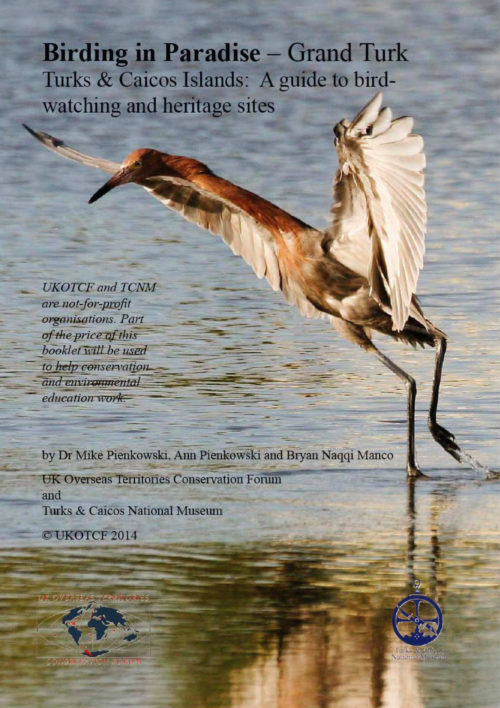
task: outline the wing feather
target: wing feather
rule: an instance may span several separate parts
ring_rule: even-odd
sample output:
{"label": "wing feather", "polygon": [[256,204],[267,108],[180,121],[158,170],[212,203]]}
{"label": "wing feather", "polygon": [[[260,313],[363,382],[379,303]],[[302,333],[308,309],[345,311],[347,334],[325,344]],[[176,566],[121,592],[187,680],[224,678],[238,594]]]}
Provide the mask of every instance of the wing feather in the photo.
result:
{"label": "wing feather", "polygon": [[166,206],[182,214],[185,219],[217,235],[221,235],[224,241],[228,244],[235,255],[239,255],[252,267],[259,278],[267,276],[273,289],[279,289],[279,280],[276,276],[279,271],[277,256],[271,233],[261,227],[258,223],[235,206],[218,197],[211,194],[187,181],[172,177],[155,177],[150,186],[144,188]]}
{"label": "wing feather", "polygon": [[396,119],[391,122],[385,131],[378,131],[372,130],[372,144],[381,144],[399,141],[403,139],[410,134],[413,128],[414,122],[411,117],[402,117]]}
{"label": "wing feather", "polygon": [[[216,176],[199,163],[188,158],[179,158],[190,165],[201,165],[204,169],[207,188],[188,179],[176,177],[155,176],[142,186],[166,206],[178,212],[187,220],[223,238],[234,254],[242,257],[253,269],[259,278],[266,278],[274,291],[282,290],[288,302],[297,306],[303,315],[316,318],[326,316],[307,300],[299,284],[280,259],[278,241],[284,243],[291,238],[308,238],[316,240],[320,249],[321,233],[283,211],[266,200]],[[61,140],[41,131],[36,131],[24,125],[27,130],[48,149],[70,160],[114,174],[121,168],[121,164],[87,155],[69,146]],[[224,196],[224,187],[229,196]]]}
{"label": "wing feather", "polygon": [[46,147],[50,150],[66,158],[94,168],[100,169],[108,173],[112,174],[120,169],[120,164],[85,154],[67,145],[61,140],[41,131],[36,131],[23,124],[23,127]]}
{"label": "wing feather", "polygon": [[382,108],[382,94],[377,94],[350,124],[345,120],[335,127],[339,166],[334,185],[333,224],[325,231],[325,242],[338,259],[356,272],[368,278],[372,295],[384,310],[391,314],[394,331],[403,329],[408,318],[424,255],[427,211],[425,198],[423,170],[425,166],[422,136],[412,134],[413,118],[404,117],[393,120],[390,109]]}
{"label": "wing feather", "polygon": [[[230,192],[235,201],[205,188],[191,181],[171,176],[154,176],[144,188],[166,206],[179,212],[189,221],[209,230],[213,234],[222,236],[235,255],[241,256],[252,268],[258,277],[267,279],[273,290],[282,290],[288,302],[296,306],[304,316],[317,318],[324,315],[308,301],[300,286],[281,261],[278,241],[284,242],[294,236],[293,230],[300,232],[311,229],[311,237],[321,237],[316,231],[272,205],[274,226],[265,224],[264,210],[268,202],[211,174],[209,184],[215,187],[230,185]],[[256,216],[235,202],[238,197],[245,203],[253,198],[257,200]],[[277,225],[281,218],[285,225],[281,230]]]}
{"label": "wing feather", "polygon": [[378,117],[373,124],[371,133],[373,137],[378,135],[383,134],[388,130],[391,124],[392,118],[392,112],[390,108],[384,108],[380,113]]}

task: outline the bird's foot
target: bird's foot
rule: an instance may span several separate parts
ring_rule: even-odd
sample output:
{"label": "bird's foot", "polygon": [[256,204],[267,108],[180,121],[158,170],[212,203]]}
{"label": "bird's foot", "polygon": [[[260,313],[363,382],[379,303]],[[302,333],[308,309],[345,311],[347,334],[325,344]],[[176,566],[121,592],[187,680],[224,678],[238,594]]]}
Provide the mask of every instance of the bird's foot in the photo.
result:
{"label": "bird's foot", "polygon": [[407,475],[408,478],[416,479],[417,478],[427,478],[427,476],[423,474],[415,463],[408,462],[406,467]]}
{"label": "bird's foot", "polygon": [[474,471],[483,473],[487,480],[499,479],[500,475],[479,462],[456,443],[455,436],[434,421],[429,420],[429,429],[435,440],[455,459],[459,462],[468,464]]}
{"label": "bird's foot", "polygon": [[455,436],[436,422],[429,421],[429,429],[435,441],[455,459],[459,462],[463,461],[461,454],[461,449],[455,441]]}

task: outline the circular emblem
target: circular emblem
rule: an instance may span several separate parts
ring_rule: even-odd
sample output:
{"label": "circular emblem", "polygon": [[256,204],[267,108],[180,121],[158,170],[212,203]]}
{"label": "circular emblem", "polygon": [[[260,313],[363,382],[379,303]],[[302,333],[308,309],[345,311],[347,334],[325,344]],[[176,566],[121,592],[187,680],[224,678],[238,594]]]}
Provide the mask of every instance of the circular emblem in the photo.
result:
{"label": "circular emblem", "polygon": [[420,581],[416,580],[415,584],[416,592],[406,597],[399,602],[394,610],[392,620],[394,632],[401,641],[414,646],[422,646],[430,643],[437,639],[443,628],[443,617],[439,605],[433,600],[419,592]]}

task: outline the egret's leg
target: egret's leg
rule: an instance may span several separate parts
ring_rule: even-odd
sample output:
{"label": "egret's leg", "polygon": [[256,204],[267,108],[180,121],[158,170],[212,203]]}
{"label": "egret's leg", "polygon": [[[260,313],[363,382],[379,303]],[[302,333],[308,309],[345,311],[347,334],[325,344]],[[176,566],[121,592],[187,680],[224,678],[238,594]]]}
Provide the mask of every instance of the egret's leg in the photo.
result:
{"label": "egret's leg", "polygon": [[378,359],[402,380],[405,382],[408,394],[407,401],[407,474],[410,477],[416,477],[423,476],[416,463],[415,456],[415,410],[416,384],[414,379],[385,355],[370,341],[370,346],[365,348],[376,355]]}
{"label": "egret's leg", "polygon": [[446,338],[444,334],[440,333],[436,337],[436,358],[432,394],[428,422],[429,428],[435,440],[453,457],[460,462],[465,462],[471,466],[475,471],[484,473],[487,479],[499,479],[499,473],[494,471],[483,465],[457,444],[454,435],[438,424],[436,418],[442,369],[446,348]]}
{"label": "egret's leg", "polygon": [[446,350],[447,342],[446,337],[442,336],[436,336],[436,354],[434,375],[431,401],[428,420],[429,430],[436,441],[453,457],[458,461],[462,463],[461,449],[455,441],[455,436],[437,423],[437,411],[442,370]]}
{"label": "egret's leg", "polygon": [[414,430],[415,410],[416,384],[413,378],[400,368],[386,356],[375,346],[366,330],[361,326],[341,319],[333,316],[331,319],[333,325],[337,331],[349,341],[356,343],[366,351],[371,352],[406,384],[408,393],[407,404],[407,475],[414,478],[423,476],[416,463],[415,456],[415,434]]}

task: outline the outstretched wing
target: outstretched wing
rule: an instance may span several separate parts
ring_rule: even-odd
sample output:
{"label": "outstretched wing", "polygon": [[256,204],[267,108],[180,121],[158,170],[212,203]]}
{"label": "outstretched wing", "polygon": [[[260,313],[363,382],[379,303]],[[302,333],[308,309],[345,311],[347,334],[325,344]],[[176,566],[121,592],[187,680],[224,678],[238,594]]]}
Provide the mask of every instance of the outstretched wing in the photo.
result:
{"label": "outstretched wing", "polygon": [[364,107],[351,123],[345,120],[336,125],[335,129],[339,166],[334,185],[333,221],[325,233],[325,243],[342,263],[369,280],[372,295],[384,310],[391,313],[394,331],[402,331],[409,316],[410,305],[415,291],[425,249],[426,207],[423,170],[425,166],[422,137],[412,134],[413,118],[404,117],[393,120],[390,108],[381,109],[382,97],[380,92]]}
{"label": "outstretched wing", "polygon": [[23,127],[46,147],[56,153],[64,157],[91,167],[97,168],[109,173],[114,173],[120,169],[120,164],[87,155],[67,145],[61,140],[41,131],[35,131],[23,123]]}
{"label": "outstretched wing", "polygon": [[[167,156],[175,166],[172,176],[157,175],[144,180],[143,187],[166,206],[178,212],[187,220],[222,237],[236,255],[241,256],[253,269],[259,278],[266,277],[273,290],[282,290],[288,302],[296,306],[304,316],[315,317],[325,316],[305,296],[294,272],[293,254],[300,258],[302,249],[310,239],[321,249],[321,233],[310,227],[270,202],[214,174],[203,164],[190,158]],[[61,140],[40,131],[23,126],[46,147],[64,157],[114,174],[121,168],[120,164],[87,155],[67,145]]]}
{"label": "outstretched wing", "polygon": [[235,255],[241,256],[252,268],[259,278],[266,277],[274,291],[282,290],[288,302],[298,308],[302,314],[308,317],[319,317],[323,314],[307,300],[294,273],[294,266],[289,254],[300,254],[301,244],[307,239],[314,239],[320,247],[321,234],[270,202],[214,174],[203,165],[187,158],[178,158],[189,163],[188,167],[198,164],[203,168],[199,173],[190,169],[190,179],[169,176],[151,177],[143,187],[169,208],[179,212],[185,219],[223,238]]}

